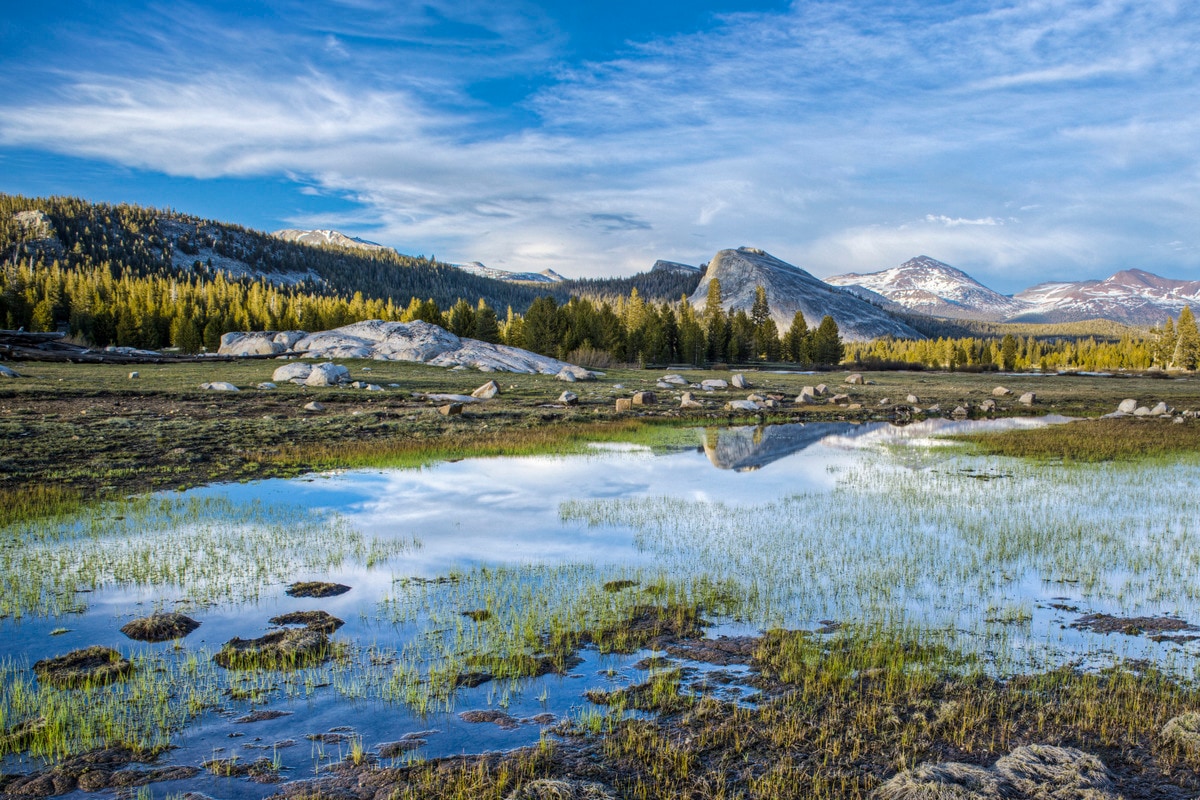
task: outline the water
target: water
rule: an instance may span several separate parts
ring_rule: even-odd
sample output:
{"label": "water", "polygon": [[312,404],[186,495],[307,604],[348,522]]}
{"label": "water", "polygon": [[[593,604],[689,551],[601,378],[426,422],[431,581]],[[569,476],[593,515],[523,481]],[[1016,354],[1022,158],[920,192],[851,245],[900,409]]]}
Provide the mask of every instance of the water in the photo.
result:
{"label": "water", "polygon": [[[206,686],[202,710],[157,736],[174,744],[168,762],[197,765],[211,758],[274,759],[286,779],[303,778],[350,754],[351,740],[318,744],[303,737],[348,728],[367,751],[419,731],[425,743],[412,755],[427,758],[533,744],[550,722],[586,713],[585,689],[621,687],[647,678],[639,663],[649,653],[603,654],[586,647],[566,675],[505,679],[449,690],[444,677],[466,671],[472,655],[509,656],[538,650],[547,631],[595,627],[664,592],[709,600],[710,633],[751,633],[773,626],[815,629],[824,619],[853,624],[894,624],[934,631],[987,658],[997,673],[1036,669],[1068,661],[1099,666],[1117,657],[1149,658],[1177,671],[1189,672],[1197,645],[1077,631],[1069,624],[1086,612],[1200,618],[1200,468],[1193,462],[1062,467],[967,455],[936,437],[949,432],[1051,424],[1047,418],[985,422],[933,421],[907,426],[837,423],[700,430],[662,447],[600,445],[582,456],[472,459],[415,470],[362,470],[198,489],[87,515],[72,528],[32,526],[1,551],[7,615],[0,624],[6,728],[20,721],[13,688],[36,660],[98,643],[149,659],[139,667],[180,697],[188,686]],[[278,613],[320,608],[346,621],[332,638],[344,647],[335,662],[308,670],[246,677],[214,666],[210,658],[228,638],[261,636]],[[134,644],[118,628],[156,609],[182,609],[203,624],[180,643]],[[266,797],[274,787],[204,774],[186,787],[222,797]],[[283,589],[296,580],[330,580],[354,587],[346,594],[320,600],[288,598]],[[514,719],[511,727],[463,721],[460,711],[500,710]],[[235,720],[262,707],[289,715],[247,724]],[[33,769],[41,762],[9,755],[5,770]],[[637,582],[631,589],[607,592],[602,584],[619,578]],[[492,618],[475,622],[461,612],[487,610]],[[123,688],[102,689],[117,703]]]}

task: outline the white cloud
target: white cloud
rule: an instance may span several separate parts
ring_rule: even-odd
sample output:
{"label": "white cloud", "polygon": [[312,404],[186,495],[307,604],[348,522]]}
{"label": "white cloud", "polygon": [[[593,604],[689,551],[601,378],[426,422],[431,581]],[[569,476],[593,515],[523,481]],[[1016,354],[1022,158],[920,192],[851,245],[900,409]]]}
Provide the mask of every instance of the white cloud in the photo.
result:
{"label": "white cloud", "polygon": [[992,226],[1003,225],[1005,221],[990,217],[981,218],[975,219],[959,218],[953,218],[943,215],[936,215],[928,214],[924,217],[926,222],[941,224],[947,227],[972,226]]}

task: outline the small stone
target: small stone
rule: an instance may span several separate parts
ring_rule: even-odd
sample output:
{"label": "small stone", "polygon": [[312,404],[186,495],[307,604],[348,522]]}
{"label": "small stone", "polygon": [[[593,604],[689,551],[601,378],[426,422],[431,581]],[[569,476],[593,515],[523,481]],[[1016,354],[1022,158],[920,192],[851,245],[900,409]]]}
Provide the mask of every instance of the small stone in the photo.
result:
{"label": "small stone", "polygon": [[276,389],[277,385],[272,382],[263,382],[256,385],[258,389],[267,391]]}
{"label": "small stone", "polygon": [[1026,392],[1020,396],[1018,402],[1023,405],[1028,406],[1033,406],[1036,402],[1036,394],[1033,392]]}
{"label": "small stone", "polygon": [[960,405],[955,408],[951,413],[951,416],[956,419],[963,419],[969,417],[969,412],[967,408]]}
{"label": "small stone", "polygon": [[743,389],[750,388],[749,382],[745,379],[744,375],[739,373],[732,376],[731,383],[734,388]]}
{"label": "small stone", "polygon": [[578,379],[574,373],[564,368],[556,376],[556,380],[567,382],[576,382]]}
{"label": "small stone", "polygon": [[1118,406],[1117,410],[1122,413],[1129,414],[1133,414],[1139,405],[1136,399],[1128,398],[1122,401]]}
{"label": "small stone", "polygon": [[814,395],[806,391],[810,387],[805,387],[805,390],[795,398],[794,402],[799,405],[817,404],[817,400]]}
{"label": "small stone", "polygon": [[642,392],[637,392],[633,395],[632,402],[633,405],[653,405],[657,404],[657,396],[652,392],[644,391]]}
{"label": "small stone", "polygon": [[350,371],[344,366],[327,362],[313,366],[305,381],[306,385],[315,387],[324,386],[332,386],[350,382]]}
{"label": "small stone", "polygon": [[755,393],[748,395],[746,399],[752,402],[759,403],[765,402],[765,398]]}
{"label": "small stone", "polygon": [[472,392],[471,396],[477,399],[487,400],[496,397],[500,392],[500,387],[495,380],[490,380]]}
{"label": "small stone", "polygon": [[667,375],[661,378],[661,382],[672,385],[679,386],[684,386],[688,385],[688,381],[683,376],[675,374]]}
{"label": "small stone", "polygon": [[321,403],[317,401],[312,401],[303,406],[304,410],[312,412],[321,412],[325,410],[325,406]]}
{"label": "small stone", "polygon": [[1150,416],[1150,409],[1145,406],[1140,406],[1135,409],[1134,414],[1135,416],[1140,417]]}
{"label": "small stone", "polygon": [[450,403],[437,408],[438,412],[443,416],[448,416],[461,415],[464,407],[462,403]]}
{"label": "small stone", "polygon": [[701,387],[706,390],[728,389],[729,385],[725,380],[719,379],[709,379],[701,381]]}
{"label": "small stone", "polygon": [[906,398],[906,402],[911,405],[918,405],[920,402],[919,398],[913,394],[908,394]]}
{"label": "small stone", "polygon": [[996,386],[992,391],[992,395],[996,397],[1001,397],[1011,395],[1012,391],[1002,386]]}
{"label": "small stone", "polygon": [[1166,403],[1160,401],[1151,409],[1150,414],[1153,416],[1162,416],[1169,415],[1172,410]]}
{"label": "small stone", "polygon": [[10,368],[0,364],[0,377],[9,378],[15,378],[20,377],[18,373]]}
{"label": "small stone", "polygon": [[748,400],[732,400],[726,404],[725,409],[732,411],[740,411],[755,412],[759,411],[759,406],[755,402]]}
{"label": "small stone", "polygon": [[140,375],[138,371],[132,371],[128,374],[128,378],[132,380],[132,379],[136,379],[140,377]]}
{"label": "small stone", "polygon": [[312,371],[312,364],[301,362],[293,362],[277,368],[272,375],[272,381],[277,382],[294,381],[292,382],[304,383]]}
{"label": "small stone", "polygon": [[980,409],[985,412],[994,412],[997,407],[996,400],[989,398],[983,401],[980,405]]}
{"label": "small stone", "polygon": [[615,404],[615,408],[617,413],[631,411],[633,406],[633,400],[630,398],[617,398]]}
{"label": "small stone", "polygon": [[201,384],[200,388],[206,390],[217,391],[236,392],[240,391],[236,386],[228,382],[210,382],[208,383]]}
{"label": "small stone", "polygon": [[573,406],[577,404],[579,399],[578,395],[570,391],[563,391],[558,399],[558,402],[569,406]]}
{"label": "small stone", "polygon": [[821,397],[825,396],[829,390],[827,384],[822,383],[815,386],[815,392],[816,396]]}
{"label": "small stone", "polygon": [[844,383],[854,385],[863,385],[865,381],[862,374],[857,373],[853,373],[844,378]]}
{"label": "small stone", "polygon": [[850,396],[848,394],[840,393],[832,396],[829,402],[834,404],[838,404],[847,402],[850,400]]}
{"label": "small stone", "polygon": [[879,401],[878,405],[882,406],[886,406],[891,404],[890,398],[885,397]]}

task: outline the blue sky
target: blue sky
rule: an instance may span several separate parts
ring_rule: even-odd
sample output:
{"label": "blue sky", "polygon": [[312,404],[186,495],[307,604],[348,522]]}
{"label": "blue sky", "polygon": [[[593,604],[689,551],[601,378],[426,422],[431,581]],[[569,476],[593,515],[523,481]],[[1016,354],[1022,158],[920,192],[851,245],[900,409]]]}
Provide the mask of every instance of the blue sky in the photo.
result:
{"label": "blue sky", "polygon": [[570,277],[631,274],[662,258],[700,264],[723,247],[758,246],[819,276],[886,268],[928,253],[1006,292],[1048,279],[1101,277],[1131,267],[1200,280],[1200,5],[1186,2],[1127,0],[826,0],[819,2],[389,2],[369,0],[172,3],[45,0],[9,6],[0,22],[0,192],[55,194],[164,206],[257,228],[330,227],[416,253],[516,270],[554,269]]}

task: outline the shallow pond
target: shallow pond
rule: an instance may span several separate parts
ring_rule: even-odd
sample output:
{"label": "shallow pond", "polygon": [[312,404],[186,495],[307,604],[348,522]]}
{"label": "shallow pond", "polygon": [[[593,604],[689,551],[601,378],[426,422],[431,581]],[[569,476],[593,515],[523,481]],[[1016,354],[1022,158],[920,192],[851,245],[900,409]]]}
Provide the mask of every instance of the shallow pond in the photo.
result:
{"label": "shallow pond", "polygon": [[[20,770],[121,737],[148,746],[171,744],[167,762],[194,765],[213,759],[267,760],[280,779],[311,777],[326,765],[410,737],[419,741],[394,758],[425,758],[534,744],[554,722],[595,713],[583,692],[644,681],[647,651],[618,655],[583,646],[562,673],[531,677],[518,666],[543,652],[549,636],[568,637],[616,623],[644,605],[699,601],[711,636],[755,632],[774,627],[834,630],[838,625],[905,626],[980,655],[1001,675],[1072,661],[1096,667],[1117,658],[1148,658],[1189,675],[1197,644],[1186,630],[1158,642],[1138,630],[1107,635],[1070,626],[1088,612],[1200,620],[1200,467],[1192,461],[1066,467],[978,457],[936,438],[947,433],[1062,422],[1045,418],[970,422],[931,421],[907,426],[837,423],[667,432],[662,446],[599,446],[579,456],[471,459],[421,469],[352,471],[200,489],[108,506],[70,520],[13,528],[1,552],[0,729],[40,715],[61,732],[5,759],[5,771]],[[277,614],[318,608],[343,620],[329,663],[290,671],[228,671],[211,661],[224,642],[266,634]],[[92,644],[114,647],[135,661],[131,680],[84,692],[37,686],[32,663]],[[203,623],[186,638],[160,644],[132,643],[119,629],[156,610],[180,610]],[[205,773],[164,790],[194,790],[220,797],[262,797],[277,791],[272,785]],[[353,588],[322,600],[289,597],[287,585],[304,580],[334,581]],[[753,703],[753,692],[735,686],[728,696]],[[284,715],[245,721],[248,713],[265,710]],[[478,723],[469,711],[498,712]]]}

